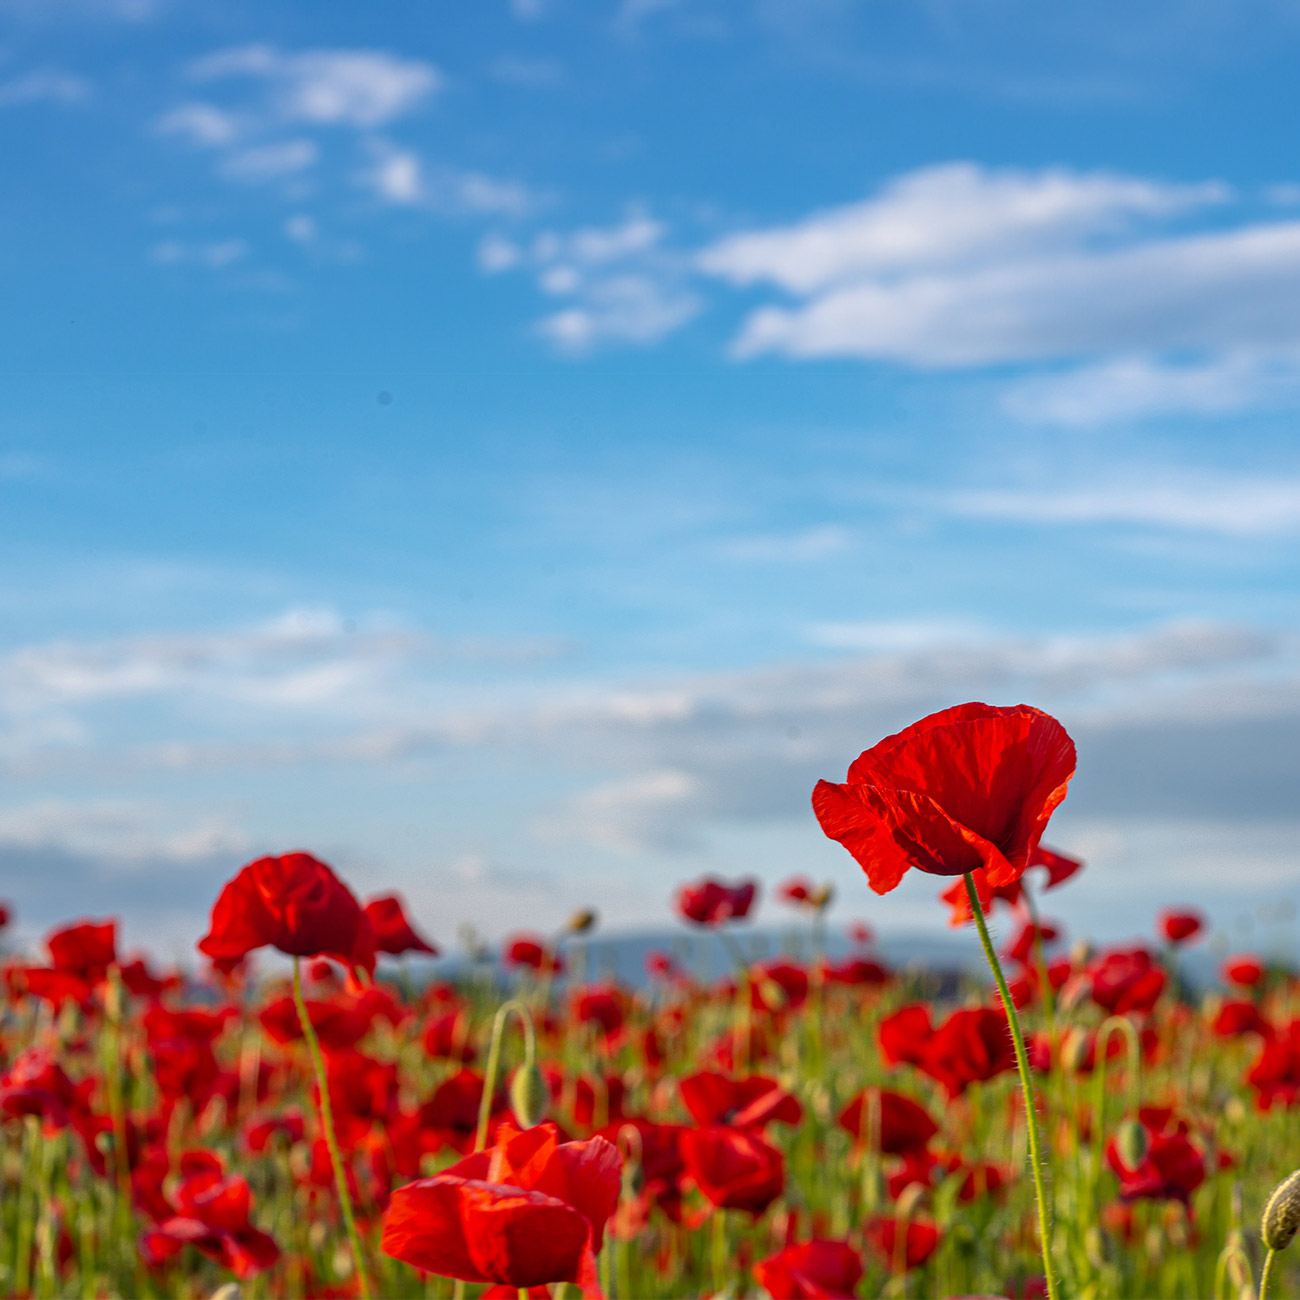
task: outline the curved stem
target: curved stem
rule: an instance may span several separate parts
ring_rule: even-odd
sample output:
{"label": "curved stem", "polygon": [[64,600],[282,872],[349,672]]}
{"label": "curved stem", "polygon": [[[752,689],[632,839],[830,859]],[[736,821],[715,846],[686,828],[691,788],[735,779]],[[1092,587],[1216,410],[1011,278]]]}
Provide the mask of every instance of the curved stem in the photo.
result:
{"label": "curved stem", "polygon": [[977,926],[986,958],[998,988],[1010,1027],[1025,1105],[1032,1170],[1035,1186],[1041,1251],[1049,1300],[1058,1300],[1057,1286],[1050,1253],[1050,1207],[1048,1201],[1033,1084],[1023,1036],[1017,1012],[1004,975],[991,941],[977,889],[972,874],[966,871],[964,877],[971,910]]}
{"label": "curved stem", "polygon": [[318,1085],[322,1126],[335,1176],[337,1190],[354,1260],[362,1300],[370,1300],[371,1292],[343,1163],[334,1127],[328,1080],[318,1040],[303,998],[300,971],[300,957],[293,956],[292,987],[294,1002],[312,1062]]}
{"label": "curved stem", "polygon": [[1275,1249],[1269,1248],[1261,1276],[1259,1292],[1259,1300],[1267,1300],[1267,1295],[1276,1253]]}
{"label": "curved stem", "polygon": [[493,1022],[490,1048],[479,1106],[474,1151],[481,1151],[485,1147],[491,1112],[491,1105],[498,1073],[505,1022],[512,1012],[517,1015],[524,1029],[525,1037],[525,1065],[532,1065],[535,1060],[535,1033],[532,1017],[523,1003],[512,998],[499,1008]]}

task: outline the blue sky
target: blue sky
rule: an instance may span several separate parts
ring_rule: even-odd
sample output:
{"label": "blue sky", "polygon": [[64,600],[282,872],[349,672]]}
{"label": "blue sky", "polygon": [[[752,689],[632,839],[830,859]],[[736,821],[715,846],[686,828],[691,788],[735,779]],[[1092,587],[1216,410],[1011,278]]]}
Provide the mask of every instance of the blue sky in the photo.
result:
{"label": "blue sky", "polygon": [[1162,901],[1204,905],[1232,943],[1264,941],[1245,919],[1298,895],[1300,640],[1295,574],[1300,528],[1300,178],[1290,141],[1300,6],[1278,2],[1057,6],[797,0],[488,0],[470,5],[214,4],[169,0],[0,0],[0,130],[9,181],[0,192],[0,769],[0,886],[32,934],[69,914],[120,910],[132,939],[184,952],[223,878],[253,853],[311,847],[367,892],[397,885],[444,944],[466,918],[493,936],[594,902],[613,927],[660,923],[674,882],[704,872],[809,873],[837,881],[839,915],[930,928],[943,923],[926,878],[881,901],[812,821],[807,793],[880,737],[930,710],[970,698],[1051,708],[1079,740],[1080,774],[1049,839],[1090,859],[1064,920],[1078,933],[1139,935]]}

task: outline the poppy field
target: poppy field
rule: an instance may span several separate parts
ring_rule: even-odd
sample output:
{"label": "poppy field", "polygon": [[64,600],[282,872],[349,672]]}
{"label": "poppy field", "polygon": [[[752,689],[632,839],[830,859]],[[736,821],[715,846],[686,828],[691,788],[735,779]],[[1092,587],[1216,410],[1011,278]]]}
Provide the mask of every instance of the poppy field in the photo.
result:
{"label": "poppy field", "polygon": [[[1300,1271],[1291,1244],[1300,1216],[1300,976],[1248,952],[1228,958],[1213,989],[1196,989],[1183,972],[1184,950],[1205,939],[1207,920],[1173,899],[1145,942],[1110,948],[1066,947],[1047,912],[1069,918],[1069,883],[1085,864],[1041,840],[1076,768],[1075,748],[1061,724],[1039,709],[966,704],[930,716],[864,750],[841,782],[819,781],[811,799],[818,822],[864,869],[848,956],[827,955],[828,888],[795,874],[775,891],[798,940],[780,957],[758,957],[745,939],[760,889],[748,879],[683,882],[666,902],[688,928],[725,946],[734,967],[725,979],[706,978],[679,950],[652,953],[634,989],[587,968],[582,945],[596,914],[580,911],[560,934],[511,936],[493,961],[468,964],[454,980],[421,978],[446,918],[412,917],[396,894],[361,901],[330,867],[304,851],[253,860],[217,889],[193,970],[175,973],[118,952],[116,919],[75,919],[48,935],[43,952],[5,956],[0,989],[0,1295],[48,1297],[207,1297],[233,1285],[243,1297],[1050,1297],[1262,1297],[1297,1293]],[[924,972],[891,970],[874,949],[869,904],[912,870],[935,876],[937,910],[987,962],[986,975],[941,983]],[[265,948],[291,961],[256,964]]]}

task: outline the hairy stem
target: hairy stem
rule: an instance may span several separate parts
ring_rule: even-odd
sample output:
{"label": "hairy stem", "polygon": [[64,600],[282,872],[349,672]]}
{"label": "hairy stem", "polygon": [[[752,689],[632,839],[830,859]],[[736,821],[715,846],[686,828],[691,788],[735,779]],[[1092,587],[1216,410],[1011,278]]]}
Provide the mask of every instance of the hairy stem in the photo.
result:
{"label": "hairy stem", "polygon": [[999,961],[991,941],[977,889],[972,874],[966,871],[964,877],[969,900],[986,958],[997,985],[1010,1027],[1025,1105],[1032,1172],[1035,1186],[1041,1251],[1049,1300],[1058,1300],[1057,1284],[1051,1258],[1050,1241],[1051,1214],[1047,1191],[1035,1100],[1035,1092],[1023,1036],[1017,1012]]}
{"label": "hairy stem", "polygon": [[322,1126],[335,1176],[337,1190],[354,1260],[361,1300],[371,1300],[371,1292],[363,1252],[348,1188],[345,1170],[334,1127],[328,1080],[318,1040],[303,998],[300,971],[300,958],[294,955],[293,963],[292,987],[294,1002],[312,1062],[318,1086]]}

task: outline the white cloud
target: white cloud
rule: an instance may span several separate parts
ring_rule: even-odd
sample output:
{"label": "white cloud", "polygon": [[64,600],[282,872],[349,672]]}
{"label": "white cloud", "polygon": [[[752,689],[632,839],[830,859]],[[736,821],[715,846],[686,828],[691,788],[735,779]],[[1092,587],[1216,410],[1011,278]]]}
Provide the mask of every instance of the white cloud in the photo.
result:
{"label": "white cloud", "polygon": [[418,207],[445,215],[461,217],[472,216],[520,217],[529,215],[543,200],[522,183],[438,165],[428,167],[414,150],[398,146],[387,140],[377,139],[368,142],[372,162],[356,176],[358,183],[384,202],[395,206]]}
{"label": "white cloud", "polygon": [[814,214],[790,225],[739,232],[708,245],[694,259],[699,272],[739,287],[770,287],[783,294],[752,309],[732,342],[733,357],[775,354],[796,359],[848,357],[940,369],[1083,362],[1072,371],[1034,374],[1012,381],[1002,397],[1005,409],[1020,419],[1080,427],[1173,414],[1219,415],[1300,401],[1300,319],[1292,308],[1300,292],[1300,220],[1239,221],[1189,233],[1185,222],[1236,197],[1219,182],[1176,184],[1137,177],[1054,168],[1032,171],[987,169],[966,161],[922,169],[896,178],[867,200]]}
{"label": "white cloud", "polygon": [[314,218],[307,214],[300,213],[294,215],[287,219],[284,225],[284,231],[287,238],[296,243],[303,244],[309,244],[315,241],[318,235],[318,227]]}
{"label": "white cloud", "polygon": [[548,228],[534,237],[526,254],[521,248],[515,264],[531,266],[536,272],[538,287],[549,296],[573,297],[573,304],[538,321],[536,331],[559,351],[579,356],[607,344],[647,344],[657,341],[694,318],[703,307],[703,300],[688,283],[684,258],[663,248],[667,226],[635,208],[621,222],[609,227],[585,226],[565,233]]}
{"label": "white cloud", "polygon": [[1122,357],[1058,374],[1032,376],[1011,385],[1003,397],[1004,410],[1025,421],[1083,427],[1177,414],[1220,415],[1272,404],[1293,403],[1300,395],[1300,354],[1289,352],[1279,355],[1233,351],[1196,362],[1168,362],[1145,356]]}
{"label": "white cloud", "polygon": [[580,354],[606,343],[648,343],[657,341],[697,316],[703,301],[692,292],[662,283],[647,276],[627,274],[602,279],[585,288],[583,304],[555,313],[537,324],[537,331],[561,351]]}
{"label": "white cloud", "polygon": [[241,117],[208,103],[190,102],[175,106],[157,119],[153,127],[159,134],[181,136],[193,145],[214,148],[233,144],[245,132],[246,124]]}
{"label": "white cloud", "polygon": [[55,68],[43,68],[35,70],[15,79],[0,83],[0,108],[21,106],[40,103],[48,103],[70,106],[84,103],[91,95],[91,84],[83,78]]}
{"label": "white cloud", "polygon": [[432,64],[375,50],[309,50],[294,54],[284,53],[269,45],[255,44],[216,52],[189,65],[192,80],[210,81],[242,76],[262,79],[271,86],[271,107],[279,122],[374,128],[410,113],[442,86],[442,75]]}
{"label": "white cloud", "polygon": [[839,525],[819,525],[790,534],[770,534],[731,538],[720,546],[721,554],[728,558],[742,561],[767,562],[805,562],[814,561],[851,550],[858,539],[852,530]]}
{"label": "white cloud", "polygon": [[249,247],[244,240],[236,238],[200,243],[171,240],[164,241],[154,246],[150,251],[151,260],[162,265],[193,264],[219,269],[245,259],[249,252]]}
{"label": "white cloud", "polygon": [[361,176],[361,182],[384,201],[399,205],[407,205],[417,203],[422,196],[421,165],[418,156],[412,151],[385,145],[377,148],[375,162]]}
{"label": "white cloud", "polygon": [[518,245],[505,237],[495,234],[491,234],[484,237],[479,243],[476,254],[477,263],[481,270],[488,274],[495,274],[512,268],[519,264],[523,255]]}
{"label": "white cloud", "polygon": [[992,639],[988,629],[952,620],[883,620],[846,623],[815,624],[806,630],[806,639],[812,644],[834,649],[876,652],[895,652],[931,649],[937,646],[967,645]]}
{"label": "white cloud", "polygon": [[501,56],[492,62],[490,72],[495,79],[507,85],[538,89],[549,89],[563,84],[565,77],[564,66],[554,60],[525,58],[514,56]]}
{"label": "white cloud", "polygon": [[247,183],[259,183],[297,175],[311,168],[317,161],[319,150],[315,142],[308,139],[293,139],[244,149],[226,156],[220,166],[220,173],[229,179]]}
{"label": "white cloud", "polygon": [[161,861],[206,865],[215,857],[226,856],[237,862],[249,849],[249,839],[242,831],[215,817],[186,823],[165,807],[126,801],[100,800],[81,802],[66,800],[45,800],[36,803],[0,809],[0,853],[16,848],[54,850],[106,862],[120,870]]}
{"label": "white cloud", "polygon": [[1300,529],[1300,479],[1281,477],[1188,476],[1178,479],[1153,475],[1149,480],[1087,485],[1062,489],[1019,488],[959,492],[945,498],[945,507],[958,514],[1039,525],[1122,524],[1201,531],[1245,538],[1294,533]]}
{"label": "white cloud", "polygon": [[1075,244],[1082,236],[1123,230],[1137,217],[1165,216],[1226,198],[1226,189],[1215,183],[1182,187],[1105,173],[1079,174],[1059,167],[1036,172],[992,171],[961,161],[923,169],[895,179],[872,199],[818,213],[792,226],[733,235],[703,250],[698,261],[704,272],[744,285],[770,281],[794,293],[806,294],[888,274],[996,264]]}
{"label": "white cloud", "polygon": [[1138,351],[1300,347],[1300,322],[1292,308],[1300,286],[1300,221],[1152,241],[1130,247],[1038,257],[999,265],[937,271],[831,289],[799,308],[764,307],[751,314],[734,346],[741,357],[772,351],[799,357],[852,357],[891,359],[921,366],[964,367]]}
{"label": "white cloud", "polygon": [[661,769],[588,789],[566,801],[558,813],[540,822],[535,829],[540,839],[581,843],[622,853],[634,853],[650,848],[680,849],[690,841],[690,835],[681,833],[688,813],[701,794],[698,780],[683,771]]}

